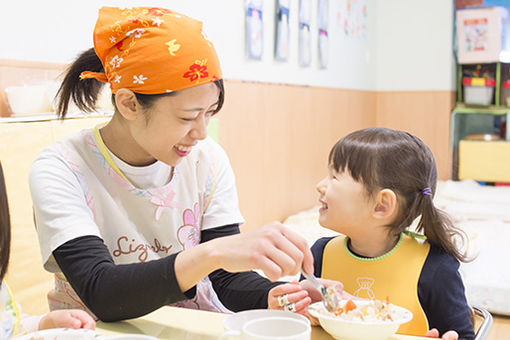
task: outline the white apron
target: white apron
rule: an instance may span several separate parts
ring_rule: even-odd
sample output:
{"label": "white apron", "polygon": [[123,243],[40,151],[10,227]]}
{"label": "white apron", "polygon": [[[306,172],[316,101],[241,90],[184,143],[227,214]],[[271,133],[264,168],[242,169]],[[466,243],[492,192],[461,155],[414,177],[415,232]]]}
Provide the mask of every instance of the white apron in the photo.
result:
{"label": "white apron", "polygon": [[[85,131],[61,142],[61,152],[73,172],[78,179],[101,236],[109,250],[116,264],[127,264],[158,259],[199,244],[202,219],[216,185],[216,159],[214,151],[208,140],[199,142],[188,156],[183,159],[174,169],[171,181],[162,187],[145,189],[140,189],[133,186],[115,164],[103,143],[97,129]],[[222,305],[212,287],[210,280],[206,277],[197,284],[195,299],[178,302],[177,306],[211,311],[231,312]],[[69,308],[80,308],[88,311],[61,273],[56,275],[55,290],[48,294],[50,309]]]}

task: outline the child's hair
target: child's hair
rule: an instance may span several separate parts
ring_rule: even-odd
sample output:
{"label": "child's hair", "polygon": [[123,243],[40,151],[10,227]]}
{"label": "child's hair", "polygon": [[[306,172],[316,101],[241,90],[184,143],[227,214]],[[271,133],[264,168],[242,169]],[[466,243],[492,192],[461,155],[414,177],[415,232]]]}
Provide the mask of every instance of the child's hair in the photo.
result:
{"label": "child's hair", "polygon": [[433,203],[433,197],[436,190],[437,178],[437,171],[435,161],[431,150],[418,138],[406,132],[384,128],[368,128],[351,133],[338,141],[330,152],[329,157],[329,164],[335,171],[342,172],[347,170],[353,179],[363,184],[369,196],[382,189],[391,189],[397,196],[399,211],[398,216],[388,227],[397,235],[406,230],[417,217],[422,215],[417,227],[417,232],[423,232],[429,243],[439,246],[459,260],[466,261],[467,257],[457,246],[455,242],[457,236],[461,242],[467,241],[464,233],[453,226],[448,215],[435,207]]}
{"label": "child's hair", "polygon": [[[96,108],[96,103],[100,91],[105,83],[94,79],[80,79],[81,73],[85,71],[100,72],[104,72],[103,66],[94,49],[90,48],[80,54],[67,70],[63,81],[57,93],[57,114],[59,118],[63,119],[67,113],[69,104],[72,99],[79,109],[85,112],[93,112]],[[159,97],[175,95],[178,91],[159,94],[145,94],[135,93],[138,102],[145,108],[149,108]],[[219,90],[218,106],[213,114],[219,112],[224,102],[225,93],[223,79],[213,81]],[[115,95],[112,93],[112,103],[115,108]]]}
{"label": "child's hair", "polygon": [[9,210],[7,198],[7,195],[4,177],[1,162],[0,165],[0,281],[2,281],[6,273],[9,261],[11,234]]}

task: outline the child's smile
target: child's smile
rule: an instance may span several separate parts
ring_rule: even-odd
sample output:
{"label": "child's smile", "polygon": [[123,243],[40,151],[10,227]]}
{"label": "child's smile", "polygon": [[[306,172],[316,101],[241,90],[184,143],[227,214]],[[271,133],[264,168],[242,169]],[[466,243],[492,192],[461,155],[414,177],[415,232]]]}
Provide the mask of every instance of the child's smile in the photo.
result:
{"label": "child's smile", "polygon": [[321,204],[321,206],[319,210],[319,213],[321,213],[325,212],[328,208],[327,203],[326,203],[321,199],[319,199],[319,201]]}
{"label": "child's smile", "polygon": [[361,232],[362,227],[367,225],[369,213],[369,204],[364,186],[352,178],[348,172],[340,172],[330,169],[329,175],[320,182],[317,186],[317,190],[320,194],[319,201],[321,205],[319,212],[320,212],[319,223],[325,227],[344,234],[348,234],[355,230],[355,234]]}

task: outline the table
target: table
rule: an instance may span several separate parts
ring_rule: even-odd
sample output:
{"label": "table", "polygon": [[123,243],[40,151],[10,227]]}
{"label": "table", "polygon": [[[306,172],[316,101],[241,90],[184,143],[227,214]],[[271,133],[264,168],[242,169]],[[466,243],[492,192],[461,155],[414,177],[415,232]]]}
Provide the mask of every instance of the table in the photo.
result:
{"label": "table", "polygon": [[[217,340],[220,335],[225,331],[223,327],[223,319],[229,315],[218,313],[188,309],[166,306],[140,318],[117,322],[110,323],[98,322],[96,327],[98,332],[104,335],[109,336],[127,333],[134,333],[151,335],[161,339],[211,340]],[[332,340],[333,338],[320,327],[312,327],[312,340]],[[424,340],[429,338],[400,335],[394,335],[390,340]]]}

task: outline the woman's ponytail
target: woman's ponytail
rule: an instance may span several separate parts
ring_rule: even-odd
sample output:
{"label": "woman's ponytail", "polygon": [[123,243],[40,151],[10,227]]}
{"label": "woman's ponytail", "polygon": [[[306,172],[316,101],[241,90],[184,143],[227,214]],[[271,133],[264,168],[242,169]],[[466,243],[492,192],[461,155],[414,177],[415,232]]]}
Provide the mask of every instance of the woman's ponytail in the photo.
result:
{"label": "woman's ponytail", "polygon": [[94,79],[80,79],[81,73],[85,71],[100,72],[104,72],[103,66],[99,58],[96,54],[94,49],[90,48],[80,54],[76,60],[71,64],[67,71],[63,81],[57,93],[57,114],[60,119],[63,119],[67,113],[71,99],[81,111],[87,112],[91,112],[95,110],[95,105],[100,91],[104,83]]}

